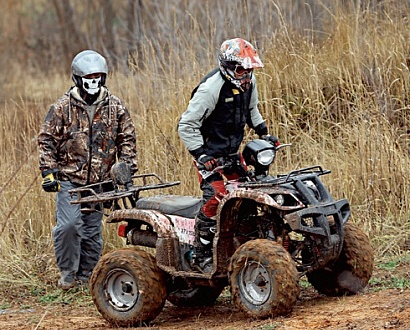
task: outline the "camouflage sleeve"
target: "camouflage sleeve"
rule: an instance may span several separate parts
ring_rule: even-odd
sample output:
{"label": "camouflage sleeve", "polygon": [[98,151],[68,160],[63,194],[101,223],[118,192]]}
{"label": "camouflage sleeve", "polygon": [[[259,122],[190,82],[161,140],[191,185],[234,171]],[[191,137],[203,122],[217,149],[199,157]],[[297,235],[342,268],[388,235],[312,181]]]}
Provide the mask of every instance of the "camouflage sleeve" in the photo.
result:
{"label": "camouflage sleeve", "polygon": [[58,168],[57,157],[57,153],[61,139],[62,126],[62,113],[61,108],[57,104],[53,104],[50,108],[41,127],[38,137],[39,157],[39,167],[42,172],[47,170],[56,169]]}
{"label": "camouflage sleeve", "polygon": [[131,166],[132,173],[136,173],[138,169],[137,162],[136,139],[135,128],[128,110],[125,106],[121,105],[121,111],[118,112],[119,119],[119,133],[117,139],[118,161],[124,161]]}

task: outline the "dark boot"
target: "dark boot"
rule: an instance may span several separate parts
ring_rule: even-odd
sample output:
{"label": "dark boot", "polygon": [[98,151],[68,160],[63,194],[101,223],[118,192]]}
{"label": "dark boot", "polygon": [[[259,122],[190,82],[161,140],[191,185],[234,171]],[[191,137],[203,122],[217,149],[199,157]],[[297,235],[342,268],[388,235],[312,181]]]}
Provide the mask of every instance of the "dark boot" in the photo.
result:
{"label": "dark boot", "polygon": [[212,249],[213,247],[213,241],[215,234],[215,228],[216,224],[214,220],[206,218],[206,220],[201,217],[197,217],[195,227],[195,244],[193,256],[193,265],[202,272],[206,273],[211,272],[213,259],[212,257],[213,253]]}

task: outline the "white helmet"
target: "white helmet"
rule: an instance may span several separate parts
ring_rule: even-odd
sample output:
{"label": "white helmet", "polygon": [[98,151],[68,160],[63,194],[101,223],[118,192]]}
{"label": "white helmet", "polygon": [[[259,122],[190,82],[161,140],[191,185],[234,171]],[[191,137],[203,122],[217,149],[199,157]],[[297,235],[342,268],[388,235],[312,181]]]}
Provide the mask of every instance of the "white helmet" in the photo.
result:
{"label": "white helmet", "polygon": [[[71,66],[72,74],[72,78],[76,86],[81,88],[90,95],[94,95],[98,93],[100,89],[100,87],[105,85],[106,77],[108,73],[108,69],[106,61],[104,57],[98,53],[92,50],[84,50],[76,55],[73,60]],[[96,73],[100,73],[102,77],[88,79],[83,77]]]}
{"label": "white helmet", "polygon": [[228,39],[222,43],[218,57],[220,70],[224,76],[242,91],[246,91],[250,86],[252,74],[254,68],[260,68],[264,66],[256,50],[251,43],[241,38],[236,38],[232,39]]}

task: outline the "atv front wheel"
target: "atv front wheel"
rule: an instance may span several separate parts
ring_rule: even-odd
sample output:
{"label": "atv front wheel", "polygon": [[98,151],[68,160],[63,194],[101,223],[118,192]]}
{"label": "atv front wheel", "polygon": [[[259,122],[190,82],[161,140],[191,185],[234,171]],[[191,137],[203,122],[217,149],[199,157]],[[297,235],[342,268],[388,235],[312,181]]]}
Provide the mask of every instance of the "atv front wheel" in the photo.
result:
{"label": "atv front wheel", "polygon": [[260,319],[270,317],[286,314],[291,311],[297,299],[300,290],[298,282],[298,273],[294,262],[288,252],[279,243],[262,239],[257,239],[246,242],[237,249],[232,257],[228,270],[231,288],[232,298],[237,307],[251,317]]}
{"label": "atv front wheel", "polygon": [[307,274],[308,280],[318,292],[330,296],[338,296],[355,294],[364,289],[367,285],[373,271],[374,259],[373,249],[367,235],[354,223],[347,222],[344,228],[344,240],[341,253],[334,265]]}
{"label": "atv front wheel", "polygon": [[103,256],[98,263],[94,270],[90,281],[91,293],[93,301],[101,315],[110,323],[116,326],[124,327],[144,325],[155,318],[161,311],[164,305],[166,297],[166,292],[164,276],[162,272],[157,266],[154,257],[149,253],[143,250],[123,249],[119,249]]}

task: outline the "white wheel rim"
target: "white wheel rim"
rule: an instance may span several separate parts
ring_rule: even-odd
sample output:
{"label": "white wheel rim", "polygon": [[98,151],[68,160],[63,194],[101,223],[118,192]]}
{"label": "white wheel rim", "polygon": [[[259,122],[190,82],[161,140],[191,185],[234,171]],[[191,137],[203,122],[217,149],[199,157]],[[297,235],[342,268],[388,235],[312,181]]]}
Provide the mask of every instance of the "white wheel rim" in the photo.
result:
{"label": "white wheel rim", "polygon": [[131,274],[127,271],[123,269],[112,269],[107,275],[105,283],[105,292],[107,296],[108,301],[113,308],[119,311],[127,311],[131,309],[135,304],[139,296],[138,287],[134,279]]}
{"label": "white wheel rim", "polygon": [[250,261],[245,266],[241,271],[239,275],[239,288],[246,300],[255,305],[263,305],[268,300],[271,295],[272,286],[271,281],[269,274],[267,270],[263,265],[258,262]]}

